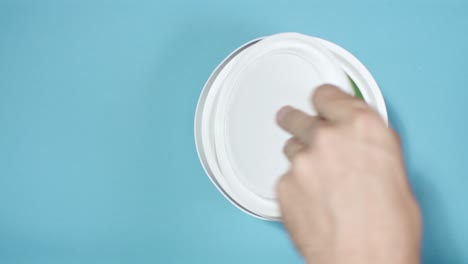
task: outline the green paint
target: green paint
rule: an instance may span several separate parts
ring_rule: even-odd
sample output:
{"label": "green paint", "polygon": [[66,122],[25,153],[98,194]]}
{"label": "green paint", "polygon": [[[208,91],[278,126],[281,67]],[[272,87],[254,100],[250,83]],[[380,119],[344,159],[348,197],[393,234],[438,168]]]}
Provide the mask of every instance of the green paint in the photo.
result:
{"label": "green paint", "polygon": [[364,100],[364,98],[360,90],[354,81],[348,76],[348,78],[350,81],[354,91],[356,97],[361,99]]}

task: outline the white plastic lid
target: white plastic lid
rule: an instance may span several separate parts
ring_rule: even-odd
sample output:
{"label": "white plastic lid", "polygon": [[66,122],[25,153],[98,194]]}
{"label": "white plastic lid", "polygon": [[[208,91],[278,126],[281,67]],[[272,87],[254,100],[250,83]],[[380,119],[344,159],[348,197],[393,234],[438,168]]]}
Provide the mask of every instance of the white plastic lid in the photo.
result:
{"label": "white plastic lid", "polygon": [[313,110],[310,106],[310,95],[314,88],[322,84],[329,83],[334,84],[351,93],[352,88],[346,75],[334,61],[333,56],[319,43],[306,36],[292,33],[284,33],[264,39],[238,55],[231,70],[227,72],[219,94],[214,112],[214,133],[215,149],[220,169],[236,200],[250,211],[260,212],[264,215],[276,217],[280,215],[276,204],[275,185],[279,177],[287,171],[288,163],[281,150],[289,136],[275,124],[275,114],[282,106],[289,105],[313,114]]}
{"label": "white plastic lid", "polygon": [[333,84],[353,95],[353,88],[343,67],[343,62],[338,60],[335,54],[329,51],[329,43],[317,38],[295,33],[282,33],[249,43],[229,56],[217,69],[209,79],[201,96],[197,111],[196,128],[197,148],[204,167],[215,184],[229,200],[242,209],[258,217],[272,220],[280,218],[275,191],[276,182],[288,169],[288,162],[282,152],[283,145],[290,136],[279,128],[275,121],[276,112],[283,106],[289,105],[311,114],[316,114],[311,106],[310,97],[315,88],[323,84]]}

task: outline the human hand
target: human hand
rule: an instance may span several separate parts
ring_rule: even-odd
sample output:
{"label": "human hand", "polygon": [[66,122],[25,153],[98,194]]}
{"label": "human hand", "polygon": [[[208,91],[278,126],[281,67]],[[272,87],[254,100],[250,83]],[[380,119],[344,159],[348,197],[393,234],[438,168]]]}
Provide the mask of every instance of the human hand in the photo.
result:
{"label": "human hand", "polygon": [[375,264],[388,263],[396,264],[419,263],[419,256],[421,232],[421,219],[418,205],[413,196],[406,175],[398,135],[363,101],[349,95],[330,85],[324,85],[315,91],[312,100],[318,115],[313,117],[290,107],[284,107],[278,113],[277,118],[278,124],[293,136],[285,145],[284,151],[291,163],[290,170],[278,181],[277,190],[282,219],[294,243],[307,262],[323,264],[330,263],[371,263]]}

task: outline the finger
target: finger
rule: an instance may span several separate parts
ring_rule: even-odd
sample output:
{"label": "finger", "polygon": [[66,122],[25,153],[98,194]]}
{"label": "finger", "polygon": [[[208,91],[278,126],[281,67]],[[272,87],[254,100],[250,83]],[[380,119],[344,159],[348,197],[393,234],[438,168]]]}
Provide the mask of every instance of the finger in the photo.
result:
{"label": "finger", "polygon": [[286,143],[283,149],[283,151],[285,155],[288,159],[291,162],[294,156],[305,148],[305,145],[300,142],[297,138],[293,137],[294,138],[290,138]]}
{"label": "finger", "polygon": [[299,110],[293,108],[289,106],[281,108],[277,115],[277,121],[279,126],[291,134],[305,144],[310,143],[311,135],[313,131],[319,124],[319,118],[311,116]]}
{"label": "finger", "polygon": [[[294,187],[292,175],[288,172],[284,174],[278,179],[278,180],[276,184],[276,195],[280,206],[286,204],[296,195],[292,195],[297,192],[296,191]],[[287,209],[287,206],[283,206],[286,207]]]}
{"label": "finger", "polygon": [[319,116],[325,119],[333,122],[337,122],[349,119],[357,110],[367,109],[369,107],[364,101],[344,92],[337,87],[332,85],[327,84],[321,86],[316,89],[312,97],[312,102]]}
{"label": "finger", "polygon": [[311,225],[305,217],[304,219],[304,207],[300,205],[309,204],[309,201],[304,201],[304,195],[301,191],[301,189],[298,184],[291,175],[288,173],[281,177],[278,182],[276,187],[277,189],[277,199],[279,207],[281,220],[291,237],[296,247],[302,249],[303,245],[298,238],[302,236],[313,236],[313,234],[306,234],[307,230],[303,228]]}

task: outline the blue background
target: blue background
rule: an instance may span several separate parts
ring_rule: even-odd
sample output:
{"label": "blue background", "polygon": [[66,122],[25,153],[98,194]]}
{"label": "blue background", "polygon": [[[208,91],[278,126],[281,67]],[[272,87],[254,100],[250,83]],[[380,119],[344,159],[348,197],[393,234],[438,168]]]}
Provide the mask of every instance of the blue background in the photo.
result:
{"label": "blue background", "polygon": [[287,235],[280,225],[254,219],[238,210],[222,197],[204,174],[197,157],[193,140],[193,115],[201,88],[214,67],[231,51],[249,39],[284,31],[296,31],[328,39],[350,50],[369,68],[379,83],[387,102],[392,125],[402,134],[410,178],[424,213],[424,263],[468,263],[468,209],[468,142],[467,107],[468,91],[468,5],[467,1],[411,2],[402,0],[382,2],[290,1],[77,1],[63,2],[49,1],[0,1],[0,263],[301,263],[301,259],[290,244]]}

